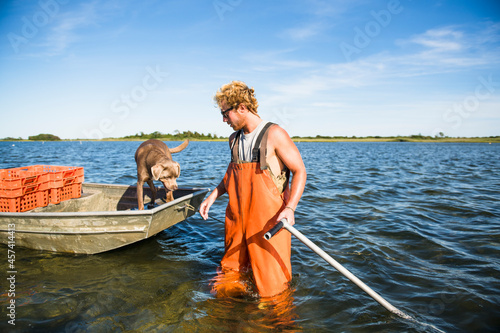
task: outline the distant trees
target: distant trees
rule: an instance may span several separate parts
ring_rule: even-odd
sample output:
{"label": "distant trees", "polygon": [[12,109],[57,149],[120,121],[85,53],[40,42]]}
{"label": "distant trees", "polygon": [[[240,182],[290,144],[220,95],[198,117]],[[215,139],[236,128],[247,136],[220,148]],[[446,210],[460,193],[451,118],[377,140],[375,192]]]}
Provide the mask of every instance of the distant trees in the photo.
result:
{"label": "distant trees", "polygon": [[28,139],[34,141],[60,141],[61,139],[57,136],[50,134],[38,134],[40,135],[33,136],[29,136]]}
{"label": "distant trees", "polygon": [[[319,141],[375,141],[380,142],[384,141],[389,142],[477,142],[500,142],[500,136],[478,137],[473,138],[471,137],[452,137],[446,136],[442,131],[432,136],[427,136],[422,134],[402,136],[401,135],[393,136],[366,136],[362,137],[350,136],[329,136],[323,135],[307,136],[303,137],[299,136],[293,136],[292,139],[298,141],[302,140]],[[165,134],[159,131],[155,131],[148,134],[141,132],[136,134],[114,139],[122,140],[139,140],[158,139],[168,141],[182,141],[186,139],[205,141],[218,140],[227,140],[227,137],[220,136],[210,133],[206,134],[195,131],[183,131],[175,130],[173,134]],[[29,136],[27,140],[36,141],[63,141],[58,136],[51,134],[40,134],[33,136]],[[0,141],[20,141],[25,140],[22,138],[6,137],[0,139]],[[113,139],[109,137],[107,140]]]}
{"label": "distant trees", "polygon": [[149,134],[146,134],[142,132],[137,134],[123,137],[126,139],[140,139],[145,140],[150,139],[154,139],[173,140],[171,141],[179,140],[179,141],[187,139],[200,140],[225,139],[223,137],[219,137],[215,134],[212,135],[211,133],[206,134],[195,132],[189,131],[185,131],[181,132],[177,130],[172,134],[165,134],[158,131],[153,132]]}
{"label": "distant trees", "polygon": [[10,137],[6,137],[0,140],[5,141],[19,141],[24,140],[20,137],[16,138]]}

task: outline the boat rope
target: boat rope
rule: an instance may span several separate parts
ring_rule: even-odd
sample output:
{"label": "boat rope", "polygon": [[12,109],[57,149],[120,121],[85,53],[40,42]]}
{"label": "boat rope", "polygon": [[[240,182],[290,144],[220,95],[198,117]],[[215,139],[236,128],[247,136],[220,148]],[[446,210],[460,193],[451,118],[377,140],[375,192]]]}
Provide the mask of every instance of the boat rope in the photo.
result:
{"label": "boat rope", "polygon": [[222,221],[214,217],[210,216],[209,217],[219,222],[224,223],[226,222],[224,221]]}

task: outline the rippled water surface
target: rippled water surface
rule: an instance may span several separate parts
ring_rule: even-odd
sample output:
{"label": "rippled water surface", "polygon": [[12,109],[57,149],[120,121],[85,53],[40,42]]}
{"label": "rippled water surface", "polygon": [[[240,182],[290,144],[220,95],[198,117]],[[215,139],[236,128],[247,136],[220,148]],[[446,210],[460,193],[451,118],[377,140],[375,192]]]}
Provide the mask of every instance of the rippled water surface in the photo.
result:
{"label": "rippled water surface", "polygon": [[[296,215],[299,230],[388,301],[416,319],[409,322],[390,313],[295,238],[292,251],[293,281],[291,290],[272,300],[216,298],[210,293],[210,283],[217,273],[217,267],[223,253],[224,228],[222,223],[227,196],[217,200],[211,211],[212,219],[205,221],[197,214],[149,239],[114,251],[97,255],[70,255],[16,248],[16,332],[57,332],[157,331],[162,332],[263,332],[267,331],[342,332],[433,332],[437,329],[448,332],[498,332],[500,324],[500,144],[397,143],[297,143],[308,171],[307,185]],[[140,142],[0,142],[0,168],[40,164],[84,166],[86,182],[134,185],[136,172],[134,153]],[[181,166],[180,186],[214,188],[222,178],[229,160],[228,144],[224,142],[191,142],[188,148],[173,157]],[[2,279],[0,331],[13,329],[8,323],[6,279]],[[7,246],[1,245],[0,272],[7,272]],[[166,142],[171,148],[181,142]]]}

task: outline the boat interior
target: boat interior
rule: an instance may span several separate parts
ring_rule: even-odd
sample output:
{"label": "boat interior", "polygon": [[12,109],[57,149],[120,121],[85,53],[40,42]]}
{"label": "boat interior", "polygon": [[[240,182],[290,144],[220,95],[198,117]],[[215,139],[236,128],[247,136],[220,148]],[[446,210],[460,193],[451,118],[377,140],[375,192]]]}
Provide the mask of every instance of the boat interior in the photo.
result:
{"label": "boat interior", "polygon": [[[30,211],[35,213],[46,212],[58,212],[111,211],[118,211],[137,210],[136,186],[122,186],[110,185],[110,186],[94,184],[83,184],[81,197],[60,202],[59,204],[50,204],[45,207],[40,207]],[[164,188],[157,188],[157,198],[153,206],[151,202],[152,193],[149,187],[145,185],[144,190],[144,197],[145,209],[151,209],[167,203],[166,200],[166,193]],[[188,195],[197,191],[197,189],[179,189],[174,191],[173,195],[175,199]]]}

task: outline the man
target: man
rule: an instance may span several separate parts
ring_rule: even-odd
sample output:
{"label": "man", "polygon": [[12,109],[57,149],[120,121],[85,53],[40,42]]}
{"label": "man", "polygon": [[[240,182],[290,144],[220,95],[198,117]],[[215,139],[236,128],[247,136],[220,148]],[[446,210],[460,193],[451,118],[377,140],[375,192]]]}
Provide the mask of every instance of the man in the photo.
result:
{"label": "man", "polygon": [[[254,90],[241,81],[234,81],[221,87],[214,98],[220,109],[224,121],[236,131],[229,138],[232,159],[224,177],[218,186],[204,201],[200,207],[200,214],[206,221],[211,204],[220,196],[228,192],[229,202],[226,209],[225,230],[225,253],[221,261],[222,275],[229,276],[239,276],[235,272],[244,274],[250,272],[260,297],[270,297],[281,293],[288,288],[291,277],[291,234],[284,231],[280,232],[269,241],[264,239],[262,235],[284,217],[292,226],[295,222],[294,213],[304,189],[307,177],[306,170],[299,151],[285,130],[277,125],[263,121],[257,113],[258,105]],[[221,278],[215,288],[218,294],[233,295],[238,292],[238,284],[225,278]],[[290,171],[294,177],[290,190],[289,185]],[[243,286],[240,291],[245,292]]]}

